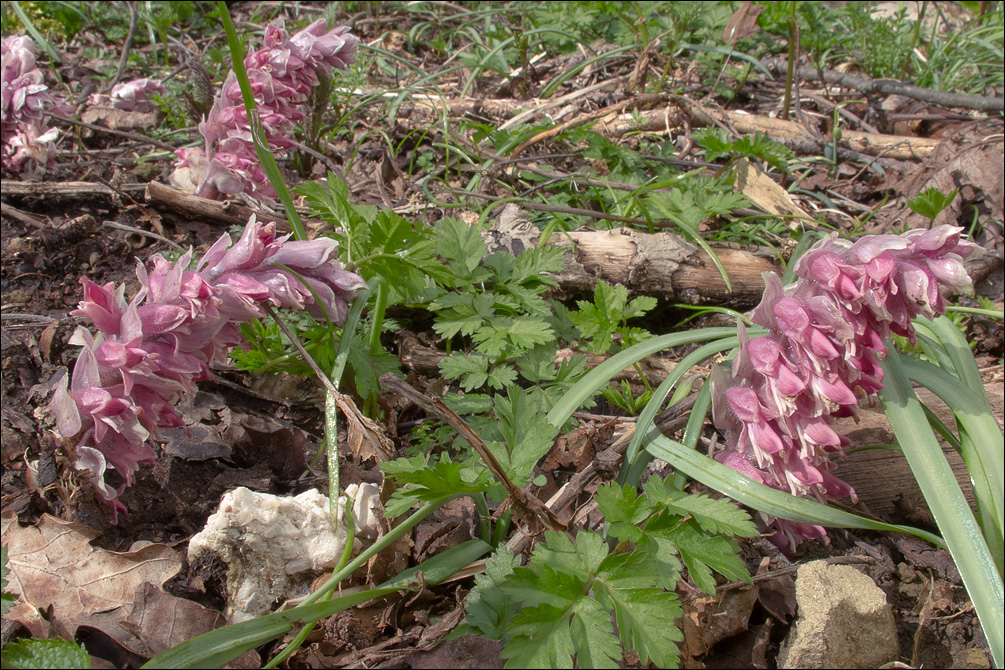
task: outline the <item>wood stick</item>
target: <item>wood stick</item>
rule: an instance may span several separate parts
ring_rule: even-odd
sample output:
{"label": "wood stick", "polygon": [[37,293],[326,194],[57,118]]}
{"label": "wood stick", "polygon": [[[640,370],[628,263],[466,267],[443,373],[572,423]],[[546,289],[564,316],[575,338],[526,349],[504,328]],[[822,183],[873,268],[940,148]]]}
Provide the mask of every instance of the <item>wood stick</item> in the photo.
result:
{"label": "wood stick", "polygon": [[165,207],[179,213],[195,217],[202,217],[231,224],[246,225],[251,215],[256,215],[263,221],[277,220],[285,223],[285,219],[232,201],[216,201],[189,194],[157,182],[150,182],[146,188],[145,196],[146,202]]}
{"label": "wood stick", "polygon": [[[608,231],[583,230],[553,235],[547,243],[566,248],[565,269],[556,276],[562,293],[572,296],[592,293],[598,279],[625,286],[635,292],[693,305],[712,304],[748,309],[760,301],[764,286],[761,273],[779,270],[773,258],[746,250],[723,246],[713,247],[731,281],[732,291],[728,289],[716,266],[704,251],[672,232],[650,234],[627,229]],[[538,244],[540,231],[521,216],[515,205],[509,204],[484,236],[490,251],[504,249],[515,255]]]}

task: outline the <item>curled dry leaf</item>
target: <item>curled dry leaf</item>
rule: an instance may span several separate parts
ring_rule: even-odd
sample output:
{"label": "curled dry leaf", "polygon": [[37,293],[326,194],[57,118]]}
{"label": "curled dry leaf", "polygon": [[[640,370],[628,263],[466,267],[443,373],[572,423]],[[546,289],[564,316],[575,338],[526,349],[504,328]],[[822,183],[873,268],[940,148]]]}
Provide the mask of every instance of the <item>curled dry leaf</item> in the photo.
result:
{"label": "curled dry leaf", "polygon": [[[10,590],[21,597],[5,618],[17,621],[38,637],[45,637],[52,623],[65,635],[72,637],[81,625],[101,630],[127,649],[141,656],[149,657],[180,641],[206,632],[219,624],[219,615],[195,603],[163,592],[161,586],[181,569],[182,559],[175,550],[163,544],[151,544],[137,551],[120,553],[93,547],[89,543],[99,535],[91,528],[44,515],[36,526],[20,527],[14,512],[4,512],[2,518],[2,543],[8,545]],[[50,623],[43,620],[38,611],[51,611]]]}

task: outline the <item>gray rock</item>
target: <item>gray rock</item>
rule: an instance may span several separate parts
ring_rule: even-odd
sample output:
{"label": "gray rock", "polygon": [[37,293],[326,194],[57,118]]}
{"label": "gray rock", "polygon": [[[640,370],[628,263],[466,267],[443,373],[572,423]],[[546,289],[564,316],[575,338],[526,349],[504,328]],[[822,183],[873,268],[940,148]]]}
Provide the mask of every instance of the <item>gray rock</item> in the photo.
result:
{"label": "gray rock", "polygon": [[876,668],[900,658],[895,621],[883,591],[867,576],[850,566],[828,564],[824,561],[816,561],[799,567],[796,581],[797,619],[779,653],[778,668]]}

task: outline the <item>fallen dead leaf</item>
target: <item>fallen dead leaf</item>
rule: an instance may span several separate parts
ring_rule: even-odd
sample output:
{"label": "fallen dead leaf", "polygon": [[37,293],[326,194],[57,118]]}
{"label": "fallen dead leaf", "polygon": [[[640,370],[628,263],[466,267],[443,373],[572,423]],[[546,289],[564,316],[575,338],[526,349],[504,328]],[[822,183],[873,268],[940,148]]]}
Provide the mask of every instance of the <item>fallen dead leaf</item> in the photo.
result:
{"label": "fallen dead leaf", "polygon": [[114,130],[131,130],[135,129],[144,130],[157,128],[160,111],[143,112],[122,110],[103,106],[91,106],[82,113],[81,118],[84,122],[102,126]]}
{"label": "fallen dead leaf", "polygon": [[[792,200],[787,191],[757,167],[748,161],[744,160],[738,162],[736,166],[736,184],[738,189],[757,207],[766,213],[776,215],[786,215],[809,218],[807,214]],[[798,228],[798,221],[790,220],[787,225],[793,229]]]}
{"label": "fallen dead leaf", "polygon": [[5,510],[2,516],[2,542],[8,546],[10,591],[21,596],[6,618],[22,623],[34,636],[44,637],[54,624],[71,639],[82,626],[98,629],[131,652],[144,657],[150,657],[184,640],[206,632],[219,624],[219,614],[190,601],[165,593],[160,587],[180,570],[183,560],[174,549],[162,544],[151,544],[132,552],[113,552],[90,546],[99,533],[89,527],[44,515],[35,526],[20,526],[14,513]]}
{"label": "fallen dead leaf", "polygon": [[682,652],[693,658],[705,654],[717,643],[747,630],[750,616],[758,597],[758,588],[755,586],[732,589],[720,593],[713,597],[704,596],[694,599],[683,599],[683,629],[685,640],[682,646]]}

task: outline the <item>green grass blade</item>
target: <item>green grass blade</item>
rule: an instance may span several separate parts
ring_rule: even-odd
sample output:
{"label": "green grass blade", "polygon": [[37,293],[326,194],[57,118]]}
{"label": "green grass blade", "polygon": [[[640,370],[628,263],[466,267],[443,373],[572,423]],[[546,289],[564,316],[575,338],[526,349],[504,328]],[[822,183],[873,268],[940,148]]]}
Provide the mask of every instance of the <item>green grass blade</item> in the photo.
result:
{"label": "green grass blade", "polygon": [[1005,634],[1002,627],[1005,622],[1005,591],[993,556],[933,433],[927,424],[924,414],[911,386],[900,356],[893,350],[883,362],[886,386],[880,393],[888,418],[930,509],[944,537],[950,553],[956,563],[987,637],[996,667],[1001,667],[1005,661]]}
{"label": "green grass blade", "polygon": [[[622,351],[600,364],[584,377],[552,408],[547,417],[550,424],[561,427],[581,405],[599,392],[617,374],[626,368],[648,356],[668,348],[701,341],[717,339],[733,336],[737,331],[733,328],[720,327],[670,334],[651,338]],[[749,329],[752,338],[763,333],[760,329]]]}
{"label": "green grass blade", "polygon": [[1000,573],[1005,565],[1005,490],[1002,474],[1005,470],[1005,440],[996,422],[981,385],[978,391],[967,387],[957,378],[942,368],[921,360],[907,357],[900,359],[900,364],[909,380],[926,387],[942,399],[951,408],[959,426],[961,454],[966,463],[973,487],[982,529]]}
{"label": "green grass blade", "polygon": [[909,533],[933,543],[942,546],[941,538],[929,532],[908,526],[895,525],[873,520],[829,507],[808,499],[798,498],[788,493],[760,484],[728,467],[654,430],[647,435],[648,441],[646,448],[652,455],[665,461],[688,476],[751,508],[782,519],[831,527],[871,529],[878,531]]}
{"label": "green grass blade", "polygon": [[490,551],[492,546],[481,540],[471,540],[444,551],[372,589],[362,592],[334,598],[217,629],[181,644],[157,656],[146,663],[142,668],[200,668],[219,667],[248,651],[280,636],[302,623],[312,623],[364,602],[402,590],[417,590],[424,585],[432,585],[443,581]]}
{"label": "green grass blade", "polygon": [[682,220],[657,201],[651,200],[654,205],[688,237],[703,249],[710,257],[722,277],[728,291],[732,292],[731,283],[727,271],[715,252],[708,244],[697,230],[693,229]]}
{"label": "green grass blade", "polygon": [[654,427],[654,419],[674,385],[690,370],[706,358],[720,352],[738,346],[738,337],[732,336],[710,342],[700,347],[683,358],[654,392],[650,400],[638,418],[636,424],[641,430],[636,431],[625,453],[621,474],[618,479],[619,484],[628,483],[638,485],[642,472],[648,459],[638,459],[639,453],[647,427]]}
{"label": "green grass blade", "polygon": [[32,37],[47,53],[52,64],[61,64],[61,58],[56,50],[45,38],[26,14],[18,0],[11,0],[11,6],[21,22]]}

